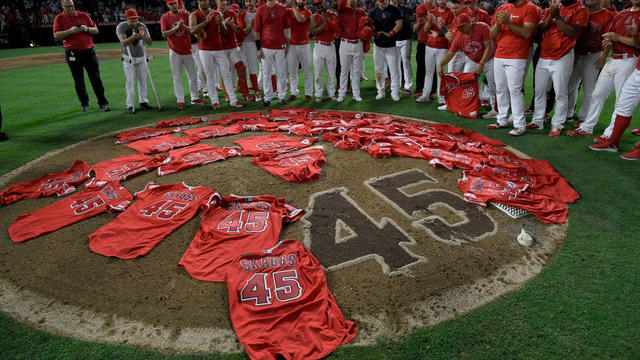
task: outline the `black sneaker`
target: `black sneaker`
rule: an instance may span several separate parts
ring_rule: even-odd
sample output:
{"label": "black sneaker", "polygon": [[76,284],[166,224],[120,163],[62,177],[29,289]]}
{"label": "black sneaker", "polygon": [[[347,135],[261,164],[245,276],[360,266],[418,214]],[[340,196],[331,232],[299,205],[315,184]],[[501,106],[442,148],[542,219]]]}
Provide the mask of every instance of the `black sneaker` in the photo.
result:
{"label": "black sneaker", "polygon": [[127,110],[128,113],[131,114],[135,114],[135,110],[134,107],[128,107]]}
{"label": "black sneaker", "polygon": [[147,103],[140,103],[140,106],[142,109],[149,110],[153,108]]}
{"label": "black sneaker", "polygon": [[263,103],[264,108],[265,107],[269,107],[271,105],[271,101],[267,100],[266,99]]}
{"label": "black sneaker", "polygon": [[99,105],[100,110],[104,111],[102,112],[106,112],[110,111],[110,109],[107,104],[101,104],[103,105]]}
{"label": "black sneaker", "polygon": [[87,112],[89,110],[89,106],[88,104],[86,105],[82,105],[81,108],[81,112]]}
{"label": "black sneaker", "polygon": [[283,99],[279,99],[281,104],[284,105],[288,104],[287,103],[287,101],[284,97]]}

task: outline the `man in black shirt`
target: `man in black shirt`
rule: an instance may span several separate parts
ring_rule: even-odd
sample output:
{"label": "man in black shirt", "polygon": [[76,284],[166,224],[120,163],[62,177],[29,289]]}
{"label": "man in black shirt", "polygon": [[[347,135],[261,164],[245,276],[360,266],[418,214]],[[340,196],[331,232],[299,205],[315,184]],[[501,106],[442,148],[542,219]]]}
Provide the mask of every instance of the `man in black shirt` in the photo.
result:
{"label": "man in black shirt", "polygon": [[398,49],[398,71],[400,78],[404,81],[402,85],[404,89],[401,95],[409,95],[412,93],[413,81],[413,75],[411,63],[412,41],[412,26],[414,15],[413,9],[406,5],[406,0],[390,0],[391,4],[397,7],[400,11],[403,21],[401,30],[398,33],[396,41],[396,46]]}
{"label": "man in black shirt", "polygon": [[377,7],[372,10],[368,15],[374,21],[375,31],[373,53],[374,61],[376,85],[378,92],[375,100],[382,100],[385,96],[385,92],[384,73],[388,67],[391,79],[391,96],[394,101],[399,101],[400,83],[400,78],[398,68],[398,50],[396,47],[397,34],[402,28],[402,16],[399,9],[393,5],[389,5],[389,0],[377,0]]}

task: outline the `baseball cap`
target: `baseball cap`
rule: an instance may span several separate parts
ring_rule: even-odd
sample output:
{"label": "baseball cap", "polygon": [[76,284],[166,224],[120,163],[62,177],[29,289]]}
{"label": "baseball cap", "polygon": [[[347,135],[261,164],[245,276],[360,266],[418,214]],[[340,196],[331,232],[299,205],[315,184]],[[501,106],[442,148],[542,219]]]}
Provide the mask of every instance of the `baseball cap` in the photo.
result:
{"label": "baseball cap", "polygon": [[471,22],[471,18],[468,14],[464,13],[461,13],[455,18],[453,23],[454,23],[455,26],[461,26],[466,24],[470,24],[472,21]]}
{"label": "baseball cap", "polygon": [[313,4],[318,4],[326,2],[323,0],[313,0]]}
{"label": "baseball cap", "polygon": [[230,5],[230,9],[236,11],[236,12],[240,10],[240,8],[238,4],[236,3],[234,3]]}
{"label": "baseball cap", "polygon": [[177,1],[179,0],[166,0],[166,4],[175,3],[179,2]]}
{"label": "baseball cap", "polygon": [[127,19],[132,18],[139,18],[137,11],[134,9],[126,9],[125,12],[125,16]]}

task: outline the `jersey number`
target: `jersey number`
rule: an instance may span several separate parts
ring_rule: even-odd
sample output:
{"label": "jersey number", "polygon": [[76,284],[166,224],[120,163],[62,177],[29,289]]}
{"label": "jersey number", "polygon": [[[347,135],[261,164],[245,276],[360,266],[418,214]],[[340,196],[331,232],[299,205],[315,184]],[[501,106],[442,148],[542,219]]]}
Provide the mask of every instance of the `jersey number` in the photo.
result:
{"label": "jersey number", "polygon": [[239,233],[240,229],[244,227],[244,232],[255,233],[263,232],[267,228],[269,216],[268,212],[249,211],[241,210],[236,210],[225,218],[222,222],[220,222],[217,228],[219,230],[224,230],[228,233]]}
{"label": "jersey number", "polygon": [[[241,291],[241,302],[254,300],[255,306],[263,306],[272,304],[272,291],[268,284],[267,278],[271,274],[261,273],[256,273],[247,282]],[[277,300],[281,302],[286,302],[297,299],[302,295],[302,288],[298,281],[297,270],[286,270],[273,273],[272,278]]]}
{"label": "jersey number", "polygon": [[160,220],[170,220],[175,216],[182,210],[190,204],[182,202],[169,200],[162,200],[147,206],[140,210],[140,211],[143,216],[154,217]]}
{"label": "jersey number", "polygon": [[80,215],[85,213],[97,207],[101,206],[105,204],[105,202],[99,195],[95,195],[95,196],[87,198],[83,198],[75,201],[71,206],[71,207],[76,215]]}

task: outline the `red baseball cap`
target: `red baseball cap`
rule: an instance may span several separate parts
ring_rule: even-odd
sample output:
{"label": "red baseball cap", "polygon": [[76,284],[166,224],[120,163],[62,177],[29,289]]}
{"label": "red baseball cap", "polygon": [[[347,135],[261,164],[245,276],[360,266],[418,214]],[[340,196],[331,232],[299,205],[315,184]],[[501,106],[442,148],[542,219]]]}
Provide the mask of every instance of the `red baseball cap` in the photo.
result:
{"label": "red baseball cap", "polygon": [[236,12],[240,10],[240,6],[236,3],[234,3],[230,5],[230,9],[236,11]]}
{"label": "red baseball cap", "polygon": [[125,12],[125,16],[127,19],[132,18],[139,18],[137,11],[134,9],[126,9]]}
{"label": "red baseball cap", "polygon": [[182,0],[178,0],[178,6],[179,8],[184,7],[184,2]]}
{"label": "red baseball cap", "polygon": [[175,3],[179,2],[177,1],[179,0],[166,0],[166,4]]}
{"label": "red baseball cap", "polygon": [[472,22],[471,18],[468,14],[464,13],[461,13],[455,18],[453,24],[458,27],[466,24],[470,24]]}

